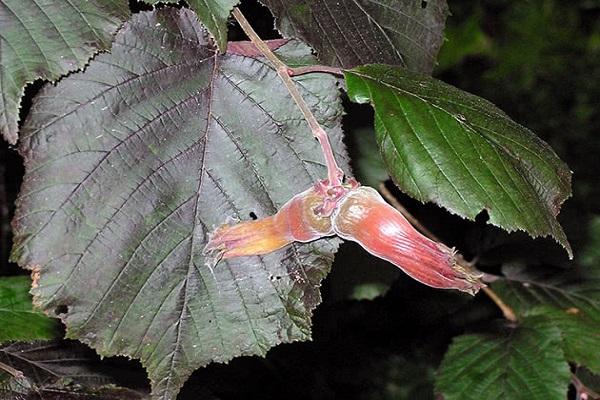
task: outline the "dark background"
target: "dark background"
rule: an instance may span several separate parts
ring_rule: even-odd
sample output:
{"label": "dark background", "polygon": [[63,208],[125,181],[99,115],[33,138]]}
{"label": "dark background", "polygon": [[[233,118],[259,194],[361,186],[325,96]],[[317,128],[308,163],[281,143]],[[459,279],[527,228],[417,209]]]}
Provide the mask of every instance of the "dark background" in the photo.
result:
{"label": "dark background", "polygon": [[[353,245],[345,243],[336,259],[332,272],[322,287],[323,303],[314,314],[314,342],[281,345],[270,351],[266,358],[241,357],[225,365],[214,364],[195,373],[181,392],[181,399],[219,398],[306,399],[346,398],[371,399],[434,399],[432,377],[452,337],[500,317],[499,312],[486,298],[430,289],[398,273],[391,265],[377,261]],[[577,264],[584,249],[600,245],[600,239],[590,236],[590,224],[594,217],[600,218],[600,177],[600,2],[593,0],[490,0],[484,1],[448,0],[453,15],[448,18],[447,41],[443,47],[435,74],[440,79],[490,100],[548,142],[573,171],[573,197],[567,201],[559,217],[574,248]],[[428,227],[450,245],[459,248],[468,258],[478,256],[482,270],[497,272],[503,263],[512,262],[558,266],[567,266],[566,254],[550,240],[533,240],[523,234],[508,234],[485,224],[486,215],[480,215],[476,222],[468,222],[432,205],[421,205],[395,190],[396,194],[404,205]],[[8,261],[11,244],[10,221],[23,172],[22,161],[14,148],[0,140],[0,275],[23,274],[20,269]],[[344,122],[349,150],[357,158],[365,156],[357,150],[358,135],[368,135],[372,120],[371,109],[346,102],[348,114]],[[264,39],[277,37],[269,11],[254,1],[243,1],[242,10]],[[139,363],[116,359],[104,363],[108,369],[125,366],[133,372],[142,372]],[[43,84],[37,82],[27,88],[21,115],[26,115],[32,97]],[[373,300],[355,300],[384,292],[390,284],[389,292]],[[231,25],[231,39],[242,39],[239,29]],[[134,11],[147,8],[132,0]],[[131,379],[132,386],[144,385],[145,381]]]}

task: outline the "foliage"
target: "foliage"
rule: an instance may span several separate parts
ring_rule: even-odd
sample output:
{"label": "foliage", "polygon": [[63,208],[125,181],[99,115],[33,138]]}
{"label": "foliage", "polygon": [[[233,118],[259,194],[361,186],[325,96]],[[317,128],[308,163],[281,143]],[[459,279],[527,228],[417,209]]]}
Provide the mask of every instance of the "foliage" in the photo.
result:
{"label": "foliage", "polygon": [[395,181],[404,192],[421,201],[433,201],[460,215],[473,219],[483,208],[488,212],[491,223],[511,231],[521,228],[534,236],[551,234],[571,255],[571,250],[565,235],[556,218],[561,205],[570,194],[570,170],[546,144],[525,128],[519,125],[490,103],[434,79],[410,73],[403,69],[380,65],[357,67],[346,72],[349,97],[358,103],[370,102],[375,110],[376,136],[388,169]]}
{"label": "foliage", "polygon": [[[240,0],[189,0],[189,7],[196,12],[198,19],[215,40],[217,46],[222,53],[227,49],[227,20],[233,8]],[[178,3],[178,0],[145,0],[151,4],[164,3]]]}
{"label": "foliage", "polygon": [[[143,371],[135,362],[116,359],[101,360],[76,341],[26,342],[57,337],[57,321],[41,314],[61,318],[68,337],[87,344],[102,356],[124,355],[141,362],[150,379],[152,398],[174,399],[192,372],[202,366],[178,398],[306,398],[336,396],[358,398],[563,399],[571,392],[593,396],[600,369],[600,323],[597,186],[595,164],[600,141],[593,131],[598,121],[600,26],[596,21],[600,8],[585,0],[566,3],[556,0],[472,2],[453,0],[447,29],[448,6],[444,0],[282,1],[218,0],[70,1],[0,0],[0,133],[10,144],[16,142],[26,170],[22,180],[5,143],[0,150],[0,249],[7,249],[8,217],[15,203],[13,260],[34,276],[0,276],[0,342],[17,340],[0,346],[0,397],[145,398],[127,372]],[[202,253],[211,232],[220,224],[271,216],[296,194],[326,176],[322,155],[303,117],[271,65],[250,42],[227,42],[241,34],[229,15],[238,2],[253,26],[270,11],[282,37],[266,43],[288,66],[300,93],[330,136],[336,157],[348,174],[350,161],[363,184],[384,188],[439,237],[476,260],[492,282],[490,287],[515,313],[514,321],[501,321],[492,301],[427,288],[406,278],[398,269],[348,244],[337,254],[337,238],[294,244],[268,254],[218,261]],[[556,245],[514,232],[553,237],[576,259],[569,262]],[[572,200],[563,203],[571,194],[571,168],[575,174]],[[322,284],[335,257],[334,273]],[[277,345],[314,338],[316,342]],[[437,78],[429,76],[437,61]],[[298,67],[310,73],[295,75]]]}
{"label": "foliage", "polygon": [[443,38],[442,33],[448,11],[448,7],[445,0],[432,0],[425,2],[406,0],[385,0],[347,1],[325,0],[317,2],[302,0],[275,1],[271,0],[261,0],[275,15],[277,26],[285,36],[302,38],[314,48],[320,61],[325,64],[347,67],[378,62],[403,66],[415,71],[431,73]]}
{"label": "foliage", "polygon": [[31,282],[29,278],[25,276],[17,276],[13,277],[7,277],[0,279],[0,343],[19,340],[52,339],[58,336],[58,330],[55,321],[43,315],[40,311],[34,310],[29,293]]}
{"label": "foliage", "polygon": [[[119,383],[128,380],[131,386],[135,381],[135,374],[130,373],[115,365],[111,367],[102,363],[97,355],[85,346],[76,342],[68,341],[38,341],[8,344],[0,347],[0,362],[4,367],[0,374],[0,393],[3,399],[33,398],[37,395],[41,398],[58,398],[67,400],[83,398],[93,400],[141,399],[146,396],[143,392],[115,386],[116,378],[120,373]],[[20,375],[12,376],[7,371],[15,374],[17,370]]]}
{"label": "foliage", "polygon": [[[75,74],[42,92],[23,127],[20,152],[30,155],[26,165],[28,185],[23,185],[16,214],[14,259],[41,274],[34,292],[35,300],[45,311],[61,317],[67,328],[67,337],[80,339],[105,355],[126,354],[140,359],[150,375],[155,393],[171,398],[194,369],[213,361],[223,362],[240,355],[265,354],[269,348],[282,342],[309,339],[310,313],[320,300],[318,288],[331,263],[335,242],[329,241],[293,246],[269,255],[229,261],[212,267],[202,252],[211,228],[229,219],[272,214],[300,188],[306,188],[323,174],[316,143],[306,133],[302,117],[273,71],[261,60],[239,53],[218,54],[191,11],[166,9],[135,15],[118,33],[110,53],[98,56],[83,73]],[[344,158],[339,126],[341,114],[334,78],[321,74],[298,79],[321,122],[335,135],[336,150]],[[310,50],[295,41],[278,47],[279,54],[299,64],[310,59]],[[80,127],[81,135],[71,135],[73,123]],[[55,310],[67,307],[66,316]]]}
{"label": "foliage", "polygon": [[520,326],[507,328],[507,332],[500,336],[477,335],[473,334],[460,336],[453,341],[440,367],[437,383],[437,388],[447,400],[462,399],[504,398],[519,400],[531,399],[538,400],[565,399],[569,378],[569,368],[560,349],[561,337],[559,329],[551,326],[538,326],[535,320],[526,319]]}
{"label": "foliage", "polygon": [[0,5],[1,37],[0,78],[0,135],[13,144],[17,142],[18,118],[19,108],[25,85],[39,78],[46,80],[55,80],[67,73],[82,68],[95,53],[109,48],[114,34],[122,22],[128,18],[129,12],[126,0],[60,0],[49,4],[36,0],[23,1],[19,0],[1,0]]}

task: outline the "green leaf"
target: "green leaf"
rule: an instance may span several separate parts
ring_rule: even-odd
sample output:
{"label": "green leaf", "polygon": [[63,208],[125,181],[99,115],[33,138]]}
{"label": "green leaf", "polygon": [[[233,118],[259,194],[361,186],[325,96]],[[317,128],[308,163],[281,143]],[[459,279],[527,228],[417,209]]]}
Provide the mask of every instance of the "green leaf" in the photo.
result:
{"label": "green leaf", "polygon": [[344,72],[351,100],[360,103],[370,102],[375,111],[375,124],[377,139],[388,169],[397,185],[408,194],[421,201],[432,201],[461,216],[473,219],[483,210],[488,211],[490,223],[511,231],[522,229],[532,236],[551,235],[572,255],[571,249],[563,230],[556,218],[562,204],[570,195],[570,171],[549,146],[530,131],[512,120],[490,102],[429,77],[412,73],[404,69],[385,65],[367,65]]}
{"label": "green leaf", "polygon": [[600,324],[600,270],[596,268],[571,269],[559,271],[542,268],[522,268],[515,266],[505,266],[502,271],[505,277],[493,283],[492,287],[504,301],[512,307],[518,314],[523,315],[528,311],[539,305],[551,306],[561,310],[570,310],[580,313]]}
{"label": "green leaf", "polygon": [[348,68],[358,65],[378,62],[404,66],[412,70],[430,74],[435,64],[436,57],[443,40],[443,30],[448,11],[446,0],[430,0],[425,2],[412,0],[366,0],[356,1],[322,0],[318,1],[296,0],[259,0],[271,9],[276,19],[277,28],[287,37],[302,38],[314,48],[321,63]]}
{"label": "green leaf", "polygon": [[600,268],[600,215],[594,215],[589,222],[587,243],[581,251],[578,258],[583,266],[591,268]]}
{"label": "green leaf", "polygon": [[529,316],[538,316],[536,324],[540,327],[556,326],[561,332],[563,340],[563,349],[566,359],[581,366],[585,366],[594,373],[600,373],[600,351],[596,351],[600,348],[600,323],[596,322],[579,312],[572,309],[567,312],[553,308],[542,306],[533,309],[526,314]]}
{"label": "green leaf", "polygon": [[439,52],[438,61],[437,72],[443,71],[452,67],[462,62],[470,56],[478,56],[489,55],[491,51],[492,45],[490,38],[482,28],[482,12],[480,7],[475,9],[475,12],[469,15],[467,19],[459,24],[450,22],[455,18],[449,20],[444,32],[446,38]]}
{"label": "green leaf", "polygon": [[537,326],[534,319],[524,321],[523,325],[511,328],[499,335],[472,334],[460,336],[454,339],[440,366],[436,382],[436,389],[443,394],[445,400],[471,400],[500,399],[523,400],[562,400],[566,399],[570,376],[569,366],[561,349],[561,332],[555,327]]}
{"label": "green leaf", "polygon": [[0,133],[10,144],[15,144],[17,140],[20,101],[26,84],[40,78],[46,80],[55,80],[67,73],[83,68],[91,57],[99,51],[108,49],[113,35],[129,14],[128,4],[126,0],[56,0],[51,2],[36,0],[0,0]]}
{"label": "green leaf", "polygon": [[[186,0],[190,8],[196,12],[199,20],[204,26],[215,40],[218,47],[221,52],[225,52],[227,47],[227,21],[234,7],[241,0]],[[177,4],[180,0],[144,0],[147,2],[154,5],[158,3],[170,3]]]}
{"label": "green leaf", "polygon": [[[310,315],[320,301],[319,284],[329,270],[338,241],[333,239],[289,246],[264,256],[236,258],[210,266],[202,252],[212,229],[232,219],[244,220],[273,214],[294,195],[327,175],[320,150],[301,114],[269,63],[264,58],[234,52],[249,45],[231,44],[227,53],[221,56],[191,10],[163,8],[155,12],[137,14],[119,31],[110,54],[100,54],[87,69],[41,91],[23,128],[20,151],[25,159],[26,173],[13,224],[15,232],[14,258],[23,267],[40,270],[39,286],[34,292],[35,302],[49,312],[60,315],[67,328],[67,336],[87,343],[103,355],[123,354],[139,359],[148,371],[156,398],[173,398],[192,371],[213,361],[225,362],[239,355],[263,354],[279,343],[310,339]],[[335,78],[327,74],[309,74],[297,80],[308,103],[332,137],[333,146],[345,170],[347,163],[341,132],[342,109]],[[276,41],[278,54],[305,60],[311,50],[301,43]]]}
{"label": "green leaf", "polygon": [[34,310],[29,292],[31,285],[31,281],[29,277],[25,276],[18,276],[14,277],[0,277],[0,343],[19,340],[49,339],[56,338],[59,334],[56,321],[46,316],[41,312]]}

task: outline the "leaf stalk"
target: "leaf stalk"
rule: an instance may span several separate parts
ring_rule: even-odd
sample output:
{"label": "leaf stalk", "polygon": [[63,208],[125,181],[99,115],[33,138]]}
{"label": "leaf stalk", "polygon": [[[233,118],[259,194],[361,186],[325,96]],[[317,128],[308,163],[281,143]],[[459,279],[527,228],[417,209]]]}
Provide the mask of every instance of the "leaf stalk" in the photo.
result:
{"label": "leaf stalk", "polygon": [[301,111],[310,128],[312,133],[319,141],[325,159],[328,172],[328,184],[331,186],[341,186],[344,174],[336,162],[328,136],[324,129],[321,126],[301,95],[296,85],[289,75],[297,74],[276,56],[254,30],[237,6],[232,13],[242,29],[251,41],[257,48],[273,65],[278,75],[286,87],[291,96]]}

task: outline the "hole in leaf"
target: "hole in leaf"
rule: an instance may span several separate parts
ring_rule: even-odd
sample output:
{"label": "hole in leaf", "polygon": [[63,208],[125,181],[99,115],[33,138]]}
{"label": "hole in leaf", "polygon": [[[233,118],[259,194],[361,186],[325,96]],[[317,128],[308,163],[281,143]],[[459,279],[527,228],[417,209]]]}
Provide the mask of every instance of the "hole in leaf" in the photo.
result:
{"label": "hole in leaf", "polygon": [[487,210],[485,209],[484,209],[478,213],[475,219],[476,222],[481,224],[485,224],[489,219],[489,215]]}
{"label": "hole in leaf", "polygon": [[421,3],[421,8],[424,9],[426,8],[428,4],[427,0],[422,0]]}
{"label": "hole in leaf", "polygon": [[65,305],[60,305],[55,308],[54,313],[55,315],[60,317],[62,315],[67,313],[68,311],[68,307]]}
{"label": "hole in leaf", "polygon": [[250,211],[249,216],[252,220],[257,220],[258,218],[255,212],[251,212]]}

